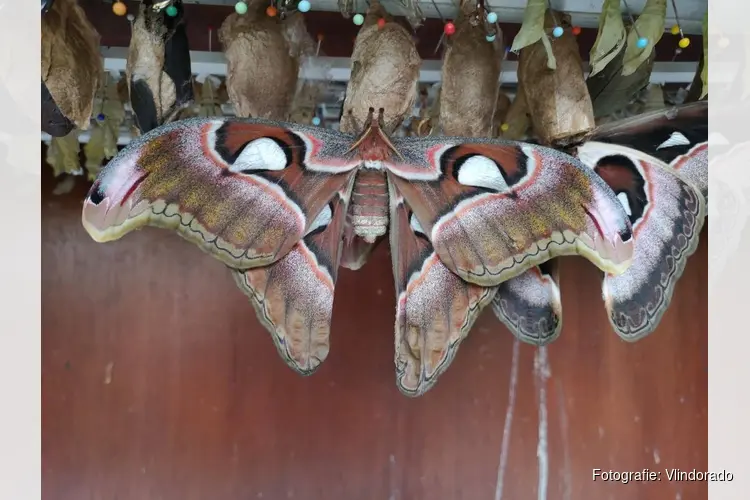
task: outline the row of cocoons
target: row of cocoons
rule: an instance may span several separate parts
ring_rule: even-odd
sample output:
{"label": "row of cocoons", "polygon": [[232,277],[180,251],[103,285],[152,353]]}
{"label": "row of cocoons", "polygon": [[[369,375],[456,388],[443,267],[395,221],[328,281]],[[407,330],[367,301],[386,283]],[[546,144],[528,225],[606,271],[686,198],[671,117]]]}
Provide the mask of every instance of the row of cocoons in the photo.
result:
{"label": "row of cocoons", "polygon": [[[682,35],[677,45],[682,49],[687,48],[690,43],[689,38],[685,37],[678,25],[673,25],[670,31],[674,35]],[[113,5],[112,9],[115,14],[119,16],[124,16],[127,12],[127,7],[123,2],[118,0]],[[303,13],[311,11],[311,4],[309,0],[300,0],[296,9]],[[247,13],[248,7],[245,2],[240,1],[235,4],[235,10],[238,14],[243,15]],[[444,33],[449,36],[454,34],[456,30],[455,24],[449,21],[444,24]],[[491,12],[486,13],[486,19],[488,23],[493,24],[498,21],[497,13]],[[364,24],[364,16],[356,13],[353,17],[353,23],[358,26]],[[562,36],[564,32],[563,27],[557,26],[552,29],[553,37],[558,38]],[[644,37],[640,37],[637,42],[637,47],[643,49],[647,48],[648,40]],[[173,17],[177,15],[177,8],[170,4],[166,9],[166,14]],[[272,17],[277,15],[277,9],[272,5],[266,9],[266,14]],[[572,33],[576,35],[580,34],[581,28],[577,26],[572,28]],[[496,39],[494,34],[488,34],[486,37],[487,41],[492,42]],[[378,26],[382,28],[385,24],[385,20],[381,18],[378,22]]]}

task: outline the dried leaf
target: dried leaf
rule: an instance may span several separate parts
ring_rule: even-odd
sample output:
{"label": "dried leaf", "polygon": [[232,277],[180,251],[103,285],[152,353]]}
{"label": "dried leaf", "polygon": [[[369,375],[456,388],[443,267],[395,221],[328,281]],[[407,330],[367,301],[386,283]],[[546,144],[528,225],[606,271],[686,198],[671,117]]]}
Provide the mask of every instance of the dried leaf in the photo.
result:
{"label": "dried leaf", "polygon": [[[641,14],[636,20],[633,27],[629,30],[625,52],[622,75],[627,76],[635,72],[650,56],[663,34],[666,20],[666,12],[667,0],[647,0],[646,4]],[[645,37],[648,41],[646,47],[642,49],[637,47],[637,43],[640,37]]]}
{"label": "dried leaf", "polygon": [[542,39],[545,35],[544,25],[545,13],[547,6],[547,0],[529,0],[526,7],[523,18],[521,27],[512,44],[511,51],[516,52]]}
{"label": "dried leaf", "polygon": [[590,63],[591,69],[590,76],[593,76],[600,72],[624,47],[627,35],[620,8],[621,0],[605,0],[600,17],[597,37],[590,52]]}

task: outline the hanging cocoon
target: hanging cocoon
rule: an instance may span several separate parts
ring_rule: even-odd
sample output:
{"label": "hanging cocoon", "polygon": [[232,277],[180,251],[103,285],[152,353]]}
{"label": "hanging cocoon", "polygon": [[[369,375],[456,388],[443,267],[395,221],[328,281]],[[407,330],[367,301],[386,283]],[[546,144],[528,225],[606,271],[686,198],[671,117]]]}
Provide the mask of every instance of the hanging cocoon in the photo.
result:
{"label": "hanging cocoon", "polygon": [[[370,108],[377,110],[383,108],[384,131],[390,134],[396,129],[407,115],[411,113],[417,97],[418,90],[417,86],[421,61],[411,34],[391,17],[378,1],[374,0],[370,5],[364,22],[356,38],[351,61],[351,75],[348,83],[341,121],[341,131],[347,133],[357,133],[361,131]],[[386,19],[385,25],[380,29],[377,24],[380,18]]]}
{"label": "hanging cocoon", "polygon": [[270,17],[264,12],[269,3],[265,0],[249,0],[247,13],[243,15],[233,13],[226,18],[219,31],[219,38],[223,46],[227,60],[227,71],[226,84],[229,97],[234,106],[237,116],[270,119],[284,121],[288,120],[296,90],[301,54],[310,47],[300,36],[300,25],[304,31],[304,20],[299,12],[289,13],[282,21],[278,16]]}
{"label": "hanging cocoon", "polygon": [[172,17],[166,14],[166,5],[149,0],[142,0],[132,30],[126,69],[130,101],[138,128],[143,133],[175,119],[182,110],[193,102],[192,74],[188,42],[184,21],[184,10],[181,0],[175,0],[172,5],[177,9],[177,15]]}
{"label": "hanging cocoon", "polygon": [[479,137],[489,137],[493,135],[494,115],[499,95],[499,80],[504,53],[502,32],[496,28],[494,41],[488,42],[486,38],[488,34],[485,24],[485,9],[478,9],[476,0],[462,0],[458,17],[455,23],[456,31],[448,40],[443,60],[442,71],[442,88],[440,98],[440,125],[444,134],[450,136]]}
{"label": "hanging cocoon", "polygon": [[61,137],[70,133],[74,126],[84,130],[88,128],[92,110],[94,97],[98,88],[103,70],[101,57],[99,51],[99,35],[86,17],[85,13],[75,0],[56,0],[51,7],[41,18],[41,98],[42,130],[54,137]]}
{"label": "hanging cocoon", "polygon": [[[521,49],[519,59],[518,71],[519,89],[525,93],[525,103],[532,121],[535,134],[543,144],[563,147],[580,141],[594,129],[595,123],[592,103],[584,78],[583,66],[576,39],[571,30],[570,16],[561,12],[547,9],[544,14],[543,19],[544,32],[539,40]],[[564,29],[563,35],[558,38],[551,38],[550,34],[556,25]]]}

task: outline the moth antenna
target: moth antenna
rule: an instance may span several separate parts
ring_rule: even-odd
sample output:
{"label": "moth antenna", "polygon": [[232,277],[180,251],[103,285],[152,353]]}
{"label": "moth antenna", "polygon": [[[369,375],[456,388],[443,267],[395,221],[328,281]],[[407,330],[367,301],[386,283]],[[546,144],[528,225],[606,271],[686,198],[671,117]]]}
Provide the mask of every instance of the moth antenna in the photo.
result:
{"label": "moth antenna", "polygon": [[404,162],[406,161],[399,151],[395,148],[387,134],[383,131],[384,119],[384,108],[379,108],[377,120],[374,119],[374,108],[370,107],[368,111],[368,116],[366,120],[364,130],[357,140],[352,145],[347,151],[347,154],[358,148],[364,139],[368,137],[370,133],[377,133],[378,135],[388,147],[394,153]]}

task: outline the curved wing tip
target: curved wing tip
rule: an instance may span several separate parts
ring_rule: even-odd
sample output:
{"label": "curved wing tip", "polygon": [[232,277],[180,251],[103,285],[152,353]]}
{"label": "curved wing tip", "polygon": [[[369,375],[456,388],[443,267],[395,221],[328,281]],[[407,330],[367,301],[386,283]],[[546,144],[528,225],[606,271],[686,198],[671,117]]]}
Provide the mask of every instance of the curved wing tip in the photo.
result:
{"label": "curved wing tip", "polygon": [[633,333],[623,330],[619,328],[613,324],[613,328],[618,337],[624,341],[630,343],[634,343],[652,334],[656,329],[656,325],[643,330]]}
{"label": "curved wing tip", "polygon": [[120,235],[113,235],[111,231],[107,230],[101,230],[88,221],[84,213],[82,216],[82,225],[85,230],[94,241],[98,243],[104,243],[116,240],[120,238]]}
{"label": "curved wing tip", "polygon": [[325,359],[321,359],[311,356],[303,360],[297,360],[290,358],[283,359],[290,368],[301,376],[308,377],[317,372]]}
{"label": "curved wing tip", "polygon": [[424,395],[427,392],[434,386],[434,382],[427,382],[419,384],[413,388],[409,387],[403,383],[402,379],[397,379],[397,387],[400,393],[408,397],[413,398],[417,398]]}
{"label": "curved wing tip", "polygon": [[552,333],[535,337],[527,334],[523,334],[514,330],[515,329],[510,329],[514,337],[520,341],[533,346],[540,347],[549,345],[560,337],[561,329],[562,328],[558,328]]}

